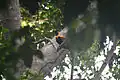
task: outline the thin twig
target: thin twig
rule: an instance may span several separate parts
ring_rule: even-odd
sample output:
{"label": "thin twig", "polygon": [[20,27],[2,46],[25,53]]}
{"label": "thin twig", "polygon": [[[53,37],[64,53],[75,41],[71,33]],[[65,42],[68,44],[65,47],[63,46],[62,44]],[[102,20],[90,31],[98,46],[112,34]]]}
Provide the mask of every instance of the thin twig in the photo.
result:
{"label": "thin twig", "polygon": [[75,61],[75,56],[73,53],[70,53],[74,55],[71,55],[72,59],[71,63],[72,61],[71,68],[71,78],[69,79],[73,80],[73,73]]}

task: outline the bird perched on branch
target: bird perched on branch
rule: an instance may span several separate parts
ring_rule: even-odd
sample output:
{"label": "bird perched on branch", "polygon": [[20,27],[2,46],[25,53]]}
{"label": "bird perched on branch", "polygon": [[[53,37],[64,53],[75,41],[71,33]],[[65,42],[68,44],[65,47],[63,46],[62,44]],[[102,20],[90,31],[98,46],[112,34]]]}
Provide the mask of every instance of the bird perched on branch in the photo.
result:
{"label": "bird perched on branch", "polygon": [[61,35],[59,31],[56,31],[55,34],[56,34],[55,39],[56,37],[56,41],[59,45],[64,41],[65,37],[62,35]]}

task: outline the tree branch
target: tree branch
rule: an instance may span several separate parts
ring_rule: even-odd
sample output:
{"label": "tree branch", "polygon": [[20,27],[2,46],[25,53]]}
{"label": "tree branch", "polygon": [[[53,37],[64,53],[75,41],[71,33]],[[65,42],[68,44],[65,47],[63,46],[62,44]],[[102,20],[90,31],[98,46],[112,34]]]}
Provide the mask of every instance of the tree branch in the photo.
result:
{"label": "tree branch", "polygon": [[52,39],[46,37],[43,39],[41,39],[35,42],[32,43],[37,44],[38,44],[46,40],[48,40],[57,51],[57,47],[55,46],[53,41],[52,40]]}
{"label": "tree branch", "polygon": [[102,65],[100,69],[95,75],[94,80],[100,80],[100,76],[101,74],[104,70],[107,65],[112,57],[114,53],[114,51],[116,48],[117,38],[116,37],[116,33],[114,31],[113,38],[113,46],[109,52],[108,50],[107,56],[104,63]]}

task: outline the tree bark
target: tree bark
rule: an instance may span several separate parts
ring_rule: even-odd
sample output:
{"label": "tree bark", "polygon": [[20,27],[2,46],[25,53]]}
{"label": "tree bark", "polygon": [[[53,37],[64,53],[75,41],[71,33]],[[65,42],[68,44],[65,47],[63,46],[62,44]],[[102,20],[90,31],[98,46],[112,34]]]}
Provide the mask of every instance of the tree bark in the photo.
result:
{"label": "tree bark", "polygon": [[[26,59],[27,59],[31,56],[32,56],[32,62],[28,61],[28,63],[30,62],[31,67],[27,67],[24,63],[25,61],[21,59],[19,61],[17,64],[16,69],[17,67],[17,71],[15,73],[15,77],[19,78],[21,73],[28,68],[34,73],[32,74],[37,73],[39,74],[41,72],[45,75],[43,76],[50,75],[50,73],[54,67],[60,64],[63,59],[64,59],[66,54],[70,52],[69,51],[66,47],[66,49],[62,47],[61,46],[59,50],[56,48],[59,48],[59,44],[56,42],[55,37],[52,39],[51,40],[52,44],[50,43],[46,44],[45,46],[40,49],[40,50],[43,54],[44,55],[44,59],[40,59],[39,56],[36,55],[30,55],[29,52],[27,57],[26,55]],[[62,33],[60,34],[66,37],[68,30],[68,28],[64,28],[60,33]],[[67,44],[66,42],[62,45],[66,45]]]}
{"label": "tree bark", "polygon": [[20,11],[19,0],[7,0],[7,4],[6,2],[7,6],[7,7],[4,11],[3,10],[1,15],[4,17],[2,19],[2,16],[0,20],[3,22],[3,26],[7,28],[11,31],[18,30],[20,29],[20,16],[21,18]]}

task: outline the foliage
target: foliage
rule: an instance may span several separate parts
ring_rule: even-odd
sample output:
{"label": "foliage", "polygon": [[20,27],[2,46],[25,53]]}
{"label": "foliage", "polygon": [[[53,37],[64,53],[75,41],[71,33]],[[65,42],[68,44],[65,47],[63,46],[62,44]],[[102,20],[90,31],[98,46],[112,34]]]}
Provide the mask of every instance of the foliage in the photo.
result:
{"label": "foliage", "polygon": [[45,37],[52,37],[54,35],[54,31],[57,29],[60,29],[61,28],[63,24],[62,25],[63,19],[63,17],[61,12],[59,8],[54,7],[52,3],[45,3],[47,4],[42,4],[40,7],[40,8],[36,14],[37,15],[30,15],[28,11],[24,11],[26,10],[22,8],[21,10],[22,16],[24,16],[22,19],[22,23],[21,21],[22,27],[28,25],[31,27],[32,27],[35,29],[31,32],[34,34],[32,35],[37,37],[35,38],[41,39]]}
{"label": "foliage", "polygon": [[[24,9],[26,8],[21,7],[20,12],[21,10],[21,18],[22,16],[21,24],[21,28],[19,31],[11,32],[7,29],[2,26],[0,26],[0,79],[2,79],[2,76],[6,78],[8,80],[14,80],[13,73],[14,73],[13,69],[18,61],[19,58],[25,59],[24,58],[26,55],[23,53],[28,53],[32,55],[35,52],[42,47],[44,46],[43,42],[45,42],[46,45],[49,42],[45,40],[37,44],[33,42],[36,42],[45,38],[45,37],[52,38],[55,34],[53,33],[57,30],[61,30],[64,26],[63,25],[63,21],[64,17],[61,10],[64,7],[60,6],[60,4],[64,5],[65,0],[51,0],[53,1],[49,2],[46,1],[39,6],[39,10],[34,15],[30,14],[29,10]],[[69,36],[70,41],[71,39],[70,45],[71,49],[77,50],[78,50],[77,55],[75,59],[75,65],[74,72],[78,72],[75,75],[81,79],[83,78],[86,79],[91,80],[99,69],[96,66],[96,60],[99,56],[104,55],[106,58],[105,54],[100,54],[99,43],[100,42],[94,41],[92,44],[93,34],[94,36],[93,28],[96,28],[93,26],[96,26],[96,23],[92,23],[94,18],[92,17],[96,17],[96,10],[94,11],[90,10],[92,11],[86,12],[89,14],[85,14],[84,17],[80,18],[80,20],[74,20],[72,24],[71,23],[69,29],[72,31],[68,34],[73,34],[72,36]],[[55,71],[59,70],[59,71],[53,79],[56,80],[60,80],[60,79],[64,80],[67,78],[64,76],[68,74],[68,72],[65,72],[65,71],[67,67],[70,71],[70,68],[72,64],[70,60],[71,59],[70,55],[72,54],[67,54],[67,58],[68,62],[66,62],[66,59],[62,61],[60,65],[56,67]],[[112,64],[112,68],[111,66],[110,71],[115,79],[120,79],[119,74],[120,76],[120,60],[119,62],[120,51],[113,60],[111,64]],[[30,80],[28,79],[35,80],[41,80],[45,77],[44,76],[42,73],[36,74],[33,75],[32,71],[29,70],[29,69],[25,69],[27,70],[22,74],[21,75],[20,80]],[[86,28],[86,30],[79,34],[79,30],[81,31],[80,27],[79,26],[84,23],[83,27],[81,28]],[[89,49],[82,51],[79,49],[84,48],[86,49],[86,45],[88,45],[87,48],[90,47]],[[78,35],[75,34],[78,30]],[[39,48],[36,46],[39,44]],[[82,37],[82,38],[80,37],[81,35]],[[31,65],[26,65],[29,66]],[[87,25],[87,29],[86,27]],[[113,64],[114,62],[114,66]]]}
{"label": "foliage", "polygon": [[[63,17],[60,9],[56,7],[50,2],[45,2],[40,6],[38,11],[35,15],[31,15],[29,12],[29,10],[24,9],[26,8],[21,8],[21,18],[22,16],[21,25],[21,29],[18,31],[14,31],[16,32],[9,33],[9,30],[1,26],[0,27],[0,75],[2,75],[7,79],[14,80],[12,78],[14,71],[9,71],[10,69],[13,70],[15,66],[18,61],[19,58],[23,58],[24,60],[24,53],[29,53],[35,52],[36,49],[37,51],[37,44],[35,44],[33,43],[39,40],[46,38],[44,37],[52,38],[54,35],[55,30],[58,29],[62,28]],[[21,80],[27,80],[32,77],[36,80],[38,80],[42,79],[41,74],[34,75],[28,70],[21,76]],[[40,48],[44,45],[43,44],[42,42],[38,44],[42,45],[38,48]],[[8,77],[8,72],[11,76],[11,78],[9,75]],[[48,42],[44,40],[44,42],[45,42],[47,43]],[[2,78],[2,76],[0,76],[1,80]],[[27,51],[29,51],[29,52],[25,52]],[[8,38],[5,38],[6,37]],[[18,45],[15,45],[16,44]],[[25,50],[26,48],[26,51]]]}
{"label": "foliage", "polygon": [[28,69],[25,70],[27,71],[24,71],[20,78],[20,80],[43,80],[43,76],[44,77],[42,73],[38,74],[36,74],[38,73],[34,74]]}
{"label": "foliage", "polygon": [[[96,40],[96,42],[92,44],[92,45],[87,51],[83,51],[79,53],[78,54],[76,58],[75,57],[74,73],[77,73],[73,75],[76,77],[76,76],[82,78],[86,79],[84,78],[88,79],[92,79],[91,76],[92,78],[96,70],[97,72],[97,69],[95,69],[96,65],[95,67],[96,62],[95,64],[95,58],[99,55],[100,51],[99,48],[99,44]],[[62,80],[62,79],[64,80],[64,78],[69,79],[70,75],[71,74],[67,72],[71,72],[70,71],[72,64],[70,60],[70,56],[67,54],[65,59],[61,62],[61,65],[56,67],[57,68],[54,68],[53,72],[56,72],[54,73],[58,72],[57,75],[54,76],[54,78],[56,78],[58,80]],[[68,76],[69,77],[64,77],[64,76]]]}

